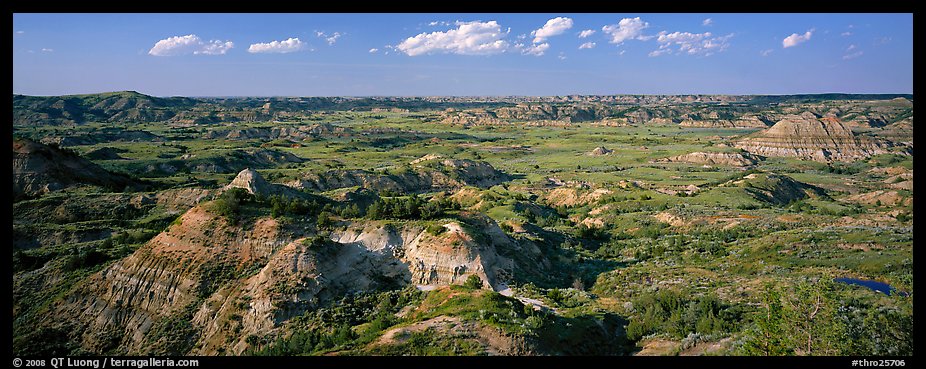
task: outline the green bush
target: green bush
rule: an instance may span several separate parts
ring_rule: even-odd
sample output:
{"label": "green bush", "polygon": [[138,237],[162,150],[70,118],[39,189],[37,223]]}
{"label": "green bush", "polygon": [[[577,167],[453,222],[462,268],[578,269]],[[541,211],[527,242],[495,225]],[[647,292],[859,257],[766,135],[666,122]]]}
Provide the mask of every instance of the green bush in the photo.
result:
{"label": "green bush", "polygon": [[482,279],[477,275],[475,274],[471,274],[464,283],[463,286],[467,288],[474,289],[480,289],[482,288],[484,283]]}

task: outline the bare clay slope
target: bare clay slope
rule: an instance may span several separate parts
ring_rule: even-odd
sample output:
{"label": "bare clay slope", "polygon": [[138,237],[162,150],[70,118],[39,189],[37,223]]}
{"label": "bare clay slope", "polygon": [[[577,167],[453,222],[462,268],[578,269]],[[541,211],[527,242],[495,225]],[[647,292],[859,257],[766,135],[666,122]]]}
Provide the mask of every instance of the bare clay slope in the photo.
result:
{"label": "bare clay slope", "polygon": [[109,172],[93,163],[71,152],[25,139],[13,139],[13,192],[14,200],[26,197],[38,196],[53,191],[80,184],[86,184],[99,186],[114,190],[122,190],[127,186],[134,187],[140,185],[126,176]]}
{"label": "bare clay slope", "polygon": [[[474,214],[464,215],[466,221],[446,220],[443,233],[433,234],[415,221],[398,225],[374,221],[345,222],[331,235],[318,235],[313,224],[299,221],[282,224],[271,217],[241,218],[234,222],[211,211],[212,202],[206,202],[189,210],[177,221],[132,254],[84,280],[51,309],[54,318],[45,323],[70,332],[83,349],[93,353],[146,354],[240,354],[249,347],[246,337],[265,335],[308,310],[327,305],[346,293],[395,289],[412,283],[424,288],[461,284],[471,275],[477,275],[493,288],[510,280],[515,268],[514,262],[500,253],[539,253],[523,247],[508,236],[489,218]],[[266,193],[266,187],[279,186],[264,182],[256,172],[244,171],[235,186]]]}
{"label": "bare clay slope", "polygon": [[787,157],[794,157],[822,162],[839,161],[852,161],[887,152],[885,144],[878,142],[866,137],[858,137],[836,118],[819,118],[811,112],[805,112],[799,115],[790,115],[783,118],[770,128],[755,135],[740,141],[735,146],[755,154],[764,156]]}

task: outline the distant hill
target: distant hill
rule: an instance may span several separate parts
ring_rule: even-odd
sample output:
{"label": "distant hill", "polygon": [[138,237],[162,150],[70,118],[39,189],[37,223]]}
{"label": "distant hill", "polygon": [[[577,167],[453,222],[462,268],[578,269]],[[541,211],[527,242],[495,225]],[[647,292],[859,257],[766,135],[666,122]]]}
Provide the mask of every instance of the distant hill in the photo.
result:
{"label": "distant hill", "polygon": [[12,147],[13,151],[13,191],[14,201],[29,197],[40,196],[46,193],[68,187],[82,184],[99,186],[119,192],[127,187],[140,187],[139,183],[124,175],[110,172],[70,151],[24,139],[14,139]]}
{"label": "distant hill", "polygon": [[71,125],[94,121],[105,122],[143,122],[162,121],[172,118],[178,110],[191,108],[198,102],[194,99],[181,97],[161,98],[150,96],[131,91],[95,94],[58,96],[48,97],[13,95],[13,113],[14,125]]}
{"label": "distant hill", "polygon": [[[911,94],[812,94],[790,95],[638,95],[577,96],[429,97],[176,97],[163,98],[149,96],[133,91],[57,96],[37,96],[13,95],[13,111],[14,125],[21,126],[56,125],[76,125],[88,122],[131,123],[146,122],[168,122],[186,124],[209,124],[223,122],[252,122],[291,118],[312,111],[397,111],[414,112],[428,110],[484,109],[504,120],[568,120],[572,122],[591,121],[607,118],[626,118],[629,123],[646,123],[659,119],[676,122],[695,117],[693,126],[748,126],[763,127],[763,123],[757,118],[752,122],[733,119],[747,113],[751,106],[790,103],[809,103],[833,100],[903,100],[896,102],[910,104],[913,98]],[[716,118],[702,119],[701,114],[712,116],[710,111],[699,112],[691,110],[690,106],[709,106],[713,107]]]}

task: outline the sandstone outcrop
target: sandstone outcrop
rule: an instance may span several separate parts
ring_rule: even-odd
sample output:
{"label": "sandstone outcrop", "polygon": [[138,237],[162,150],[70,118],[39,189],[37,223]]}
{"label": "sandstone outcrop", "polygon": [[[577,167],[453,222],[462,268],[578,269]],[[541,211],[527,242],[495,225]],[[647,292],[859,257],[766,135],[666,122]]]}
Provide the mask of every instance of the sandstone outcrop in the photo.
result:
{"label": "sandstone outcrop", "polygon": [[602,146],[598,146],[600,147],[597,147],[587,154],[587,155],[592,156],[600,156],[607,155],[613,153],[613,150],[608,149]]}
{"label": "sandstone outcrop", "polygon": [[708,165],[722,165],[743,167],[757,164],[760,159],[750,154],[733,153],[729,152],[693,152],[687,154],[671,157],[655,160],[658,162],[681,162]]}
{"label": "sandstone outcrop", "polygon": [[232,188],[241,188],[246,190],[249,194],[267,197],[277,195],[291,197],[298,197],[303,195],[300,192],[284,185],[274,184],[267,182],[259,173],[252,169],[246,168],[240,172],[229,184],[222,188],[222,192]]}
{"label": "sandstone outcrop", "polygon": [[799,115],[787,116],[768,129],[738,141],[735,146],[758,155],[780,157],[794,157],[822,162],[841,161],[852,161],[878,154],[887,152],[886,147],[881,143],[866,137],[858,137],[836,118],[819,118],[812,113],[806,112]]}

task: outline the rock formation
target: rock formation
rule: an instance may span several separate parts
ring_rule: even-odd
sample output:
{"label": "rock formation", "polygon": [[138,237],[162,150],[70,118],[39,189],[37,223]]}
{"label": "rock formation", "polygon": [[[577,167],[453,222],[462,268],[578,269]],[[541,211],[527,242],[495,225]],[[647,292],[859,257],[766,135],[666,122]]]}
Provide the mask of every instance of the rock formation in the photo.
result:
{"label": "rock formation", "polygon": [[112,173],[83,158],[72,152],[24,139],[13,139],[13,192],[14,200],[24,197],[38,196],[53,191],[76,185],[84,184],[99,186],[112,190],[123,190],[126,186],[138,187],[139,183],[124,175]]}
{"label": "rock formation", "polygon": [[793,115],[785,117],[770,128],[737,142],[735,146],[758,155],[781,157],[794,157],[822,162],[839,161],[852,161],[878,154],[887,152],[883,144],[866,137],[858,137],[837,119],[833,118],[819,118],[812,113],[806,112],[799,115]]}
{"label": "rock formation", "polygon": [[487,188],[509,180],[509,176],[503,172],[499,171],[487,163],[479,161],[447,159],[441,160],[437,156],[416,162],[412,167],[386,173],[361,170],[333,170],[322,173],[313,173],[307,174],[301,179],[288,184],[293,188],[326,191],[341,188],[357,186],[377,190],[386,190],[400,192],[423,192],[441,189],[453,189],[469,186]]}
{"label": "rock formation", "polygon": [[608,149],[602,146],[598,146],[600,147],[597,147],[587,154],[587,155],[592,156],[600,156],[607,155],[613,153],[613,150]]}
{"label": "rock formation", "polygon": [[723,165],[743,167],[754,165],[760,160],[756,156],[749,154],[744,155],[739,153],[721,152],[693,152],[687,154],[660,159],[656,162],[682,162],[707,165]]}
{"label": "rock formation", "polygon": [[240,172],[231,182],[221,190],[225,191],[232,188],[240,188],[245,189],[248,193],[265,197],[274,195],[278,195],[290,197],[297,197],[304,196],[300,192],[284,185],[274,184],[267,182],[259,173],[252,169],[246,168]]}

